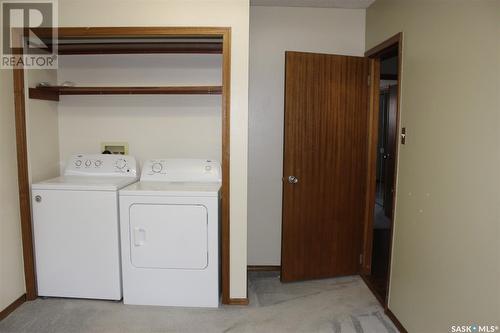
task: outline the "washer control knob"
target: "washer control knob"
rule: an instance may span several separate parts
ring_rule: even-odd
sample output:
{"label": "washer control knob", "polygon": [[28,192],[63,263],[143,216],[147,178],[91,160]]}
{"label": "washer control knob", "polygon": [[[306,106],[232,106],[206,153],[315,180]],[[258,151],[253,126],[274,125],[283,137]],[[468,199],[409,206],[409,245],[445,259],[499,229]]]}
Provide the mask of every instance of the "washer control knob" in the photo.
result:
{"label": "washer control knob", "polygon": [[121,159],[117,160],[115,164],[116,168],[120,169],[120,170],[124,169],[127,165],[127,163],[125,159]]}
{"label": "washer control knob", "polygon": [[157,162],[152,165],[152,171],[155,173],[160,173],[162,171],[163,167],[163,165],[161,163]]}
{"label": "washer control knob", "polygon": [[80,160],[76,160],[75,162],[75,166],[78,167],[80,167],[82,165],[82,161]]}
{"label": "washer control knob", "polygon": [[100,167],[102,165],[102,161],[100,160],[96,160],[94,163],[96,167]]}
{"label": "washer control knob", "polygon": [[92,161],[90,160],[86,160],[85,162],[85,166],[88,167],[90,167],[92,165]]}

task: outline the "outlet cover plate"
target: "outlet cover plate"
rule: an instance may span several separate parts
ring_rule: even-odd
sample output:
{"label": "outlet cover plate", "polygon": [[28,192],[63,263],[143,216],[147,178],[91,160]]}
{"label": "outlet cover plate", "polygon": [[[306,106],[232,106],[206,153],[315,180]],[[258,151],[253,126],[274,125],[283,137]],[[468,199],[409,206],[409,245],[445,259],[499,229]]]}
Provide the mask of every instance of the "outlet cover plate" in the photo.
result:
{"label": "outlet cover plate", "polygon": [[128,143],[124,142],[102,142],[101,145],[101,152],[108,151],[112,153],[113,154],[128,155],[129,151]]}

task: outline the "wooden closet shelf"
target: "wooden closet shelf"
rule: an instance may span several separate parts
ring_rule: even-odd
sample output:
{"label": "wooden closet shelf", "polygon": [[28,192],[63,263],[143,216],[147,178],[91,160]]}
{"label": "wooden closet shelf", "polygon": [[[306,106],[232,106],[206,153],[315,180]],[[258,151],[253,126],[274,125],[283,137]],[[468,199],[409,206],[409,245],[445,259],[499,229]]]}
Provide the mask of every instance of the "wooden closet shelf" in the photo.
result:
{"label": "wooden closet shelf", "polygon": [[140,94],[176,94],[180,95],[184,94],[193,95],[218,95],[222,94],[222,86],[179,86],[157,87],[69,87],[54,86],[50,87],[45,87],[29,88],[29,98],[36,99],[59,101],[59,95],[117,95]]}
{"label": "wooden closet shelf", "polygon": [[108,44],[100,43],[81,43],[65,44],[64,41],[60,41],[57,47],[59,55],[77,55],[100,54],[144,54],[167,53],[196,54],[222,54],[222,42],[215,41],[213,42],[167,42],[169,43],[135,42],[109,43]]}

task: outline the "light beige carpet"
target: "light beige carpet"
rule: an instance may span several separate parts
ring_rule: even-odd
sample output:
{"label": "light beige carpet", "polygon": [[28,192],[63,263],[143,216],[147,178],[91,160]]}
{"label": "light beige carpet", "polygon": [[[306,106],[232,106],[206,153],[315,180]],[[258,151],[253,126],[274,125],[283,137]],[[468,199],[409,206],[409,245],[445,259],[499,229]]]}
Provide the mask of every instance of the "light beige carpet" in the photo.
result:
{"label": "light beige carpet", "polygon": [[382,333],[396,333],[397,330],[383,313],[382,308],[359,277],[349,277],[282,284],[276,273],[254,273],[249,275],[249,306],[224,306],[217,309],[194,309],[124,305],[117,302],[48,298],[26,303],[0,323],[0,332],[10,333],[19,332],[42,333],[74,333],[93,332],[119,333],[132,332],[136,333],[163,332],[287,332]]}

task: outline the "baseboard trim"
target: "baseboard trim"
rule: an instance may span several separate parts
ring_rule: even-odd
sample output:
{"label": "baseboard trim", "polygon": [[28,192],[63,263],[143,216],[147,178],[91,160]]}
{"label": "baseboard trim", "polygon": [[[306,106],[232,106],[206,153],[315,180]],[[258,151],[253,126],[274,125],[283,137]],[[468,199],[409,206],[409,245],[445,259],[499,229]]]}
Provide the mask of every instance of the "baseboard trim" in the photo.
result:
{"label": "baseboard trim", "polygon": [[26,294],[24,294],[21,296],[5,308],[4,310],[0,311],[0,321],[4,319],[21,305],[26,301]]}
{"label": "baseboard trim", "polygon": [[360,275],[360,276],[366,285],[375,297],[384,308],[384,311],[387,316],[398,329],[401,333],[408,333],[408,332],[393,313],[392,312],[384,302],[380,296],[376,293],[371,283],[372,282],[368,280],[365,275],[361,274]]}
{"label": "baseboard trim", "polygon": [[371,282],[364,274],[360,274],[360,276],[364,282],[371,292],[379,302],[380,303],[382,307],[386,308],[386,305],[384,301],[380,296],[375,290]]}
{"label": "baseboard trim", "polygon": [[386,308],[385,311],[385,313],[387,316],[393,323],[401,333],[408,333],[408,331],[406,329],[397,318],[392,311],[388,308]]}
{"label": "baseboard trim", "polygon": [[251,272],[260,271],[279,271],[281,270],[281,266],[277,265],[251,265],[247,266],[247,271],[253,271]]}
{"label": "baseboard trim", "polygon": [[226,304],[231,305],[248,305],[249,303],[249,302],[248,298],[230,298],[228,303]]}

